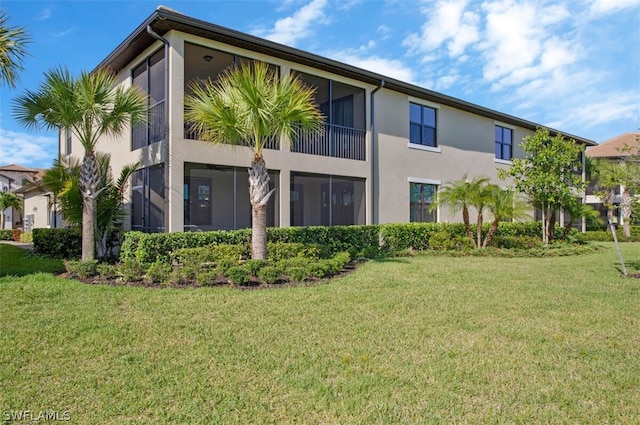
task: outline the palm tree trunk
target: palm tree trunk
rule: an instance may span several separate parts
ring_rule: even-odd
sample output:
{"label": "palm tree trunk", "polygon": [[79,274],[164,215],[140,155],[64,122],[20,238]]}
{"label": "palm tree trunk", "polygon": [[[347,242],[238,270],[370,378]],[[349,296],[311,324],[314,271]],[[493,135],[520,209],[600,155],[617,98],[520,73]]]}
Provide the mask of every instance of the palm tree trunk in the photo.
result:
{"label": "palm tree trunk", "polygon": [[269,177],[265,162],[261,155],[255,154],[249,170],[249,183],[250,199],[252,207],[252,259],[267,259],[266,220],[266,206],[269,199],[276,189],[269,190]]}
{"label": "palm tree trunk", "polygon": [[498,220],[494,220],[492,223],[483,243],[482,248],[486,248],[489,244],[498,228],[499,224]]}
{"label": "palm tree trunk", "polygon": [[623,237],[628,238],[631,236],[630,228],[630,224],[632,209],[632,203],[631,196],[629,190],[625,187],[622,192],[620,205],[623,224]]}
{"label": "palm tree trunk", "polygon": [[95,240],[96,218],[96,199],[99,182],[99,173],[97,160],[93,151],[87,151],[84,155],[79,182],[83,198],[82,227],[82,261],[93,260],[95,257]]}
{"label": "palm tree trunk", "polygon": [[473,235],[471,231],[470,224],[469,211],[467,206],[463,206],[462,212],[465,229],[466,233],[469,238],[473,239]]}
{"label": "palm tree trunk", "polygon": [[477,239],[477,247],[480,248],[482,247],[482,234],[483,216],[482,212],[479,212],[477,218],[477,227],[476,231]]}

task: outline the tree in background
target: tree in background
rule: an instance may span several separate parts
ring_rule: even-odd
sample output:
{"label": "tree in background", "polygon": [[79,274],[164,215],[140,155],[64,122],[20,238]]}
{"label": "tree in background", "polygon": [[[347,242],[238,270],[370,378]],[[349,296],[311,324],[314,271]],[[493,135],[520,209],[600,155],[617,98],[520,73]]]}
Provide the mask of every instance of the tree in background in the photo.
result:
{"label": "tree in background", "polygon": [[554,233],[555,217],[556,213],[572,203],[575,197],[584,191],[584,184],[581,173],[581,154],[584,148],[573,140],[566,140],[561,134],[551,137],[548,130],[544,128],[538,128],[535,134],[525,137],[521,145],[526,155],[525,159],[513,159],[511,168],[504,170],[499,170],[499,178],[504,179],[511,178],[514,183],[511,188],[526,195],[533,206],[540,209],[542,213],[542,232],[543,242],[547,244]]}
{"label": "tree in background", "polygon": [[101,191],[99,167],[94,148],[102,136],[118,136],[129,125],[144,122],[147,115],[147,104],[145,96],[135,87],[125,88],[121,86],[113,73],[103,69],[92,72],[81,72],[78,77],[73,77],[66,69],[58,68],[45,73],[45,80],[36,91],[28,91],[14,100],[14,118],[26,127],[37,130],[42,129],[55,129],[73,132],[85,149],[79,179],[79,185],[83,199],[82,218],[82,260],[91,260],[95,258],[96,219],[96,200]]}
{"label": "tree in background", "polygon": [[9,26],[9,17],[4,11],[0,11],[0,82],[5,84],[14,89],[19,78],[19,72],[24,70],[24,60],[27,55],[25,47],[30,43],[30,38],[23,27],[13,27]]}
{"label": "tree in background", "polygon": [[0,212],[2,216],[0,220],[0,229],[5,229],[5,218],[4,211],[9,208],[14,208],[21,211],[23,207],[23,203],[22,199],[13,193],[10,192],[0,191]]}
{"label": "tree in background", "polygon": [[501,222],[513,220],[518,221],[530,220],[531,218],[527,212],[528,206],[526,202],[516,193],[510,190],[505,190],[496,185],[489,185],[486,189],[488,202],[487,203],[487,208],[493,217],[493,220],[482,245],[483,248],[487,247],[491,241]]}
{"label": "tree in background", "polygon": [[323,118],[314,101],[314,89],[305,86],[301,80],[289,74],[280,77],[264,63],[256,62],[229,68],[215,81],[208,80],[204,85],[191,84],[192,95],[185,97],[185,120],[193,124],[191,130],[200,134],[200,139],[208,142],[248,147],[253,153],[249,174],[249,189],[252,208],[252,259],[266,259],[267,254],[266,233],[266,205],[274,191],[269,189],[269,175],[263,156],[263,149],[268,141],[274,137],[286,139],[290,144],[301,131],[318,132],[321,128]]}
{"label": "tree in background", "polygon": [[489,179],[485,177],[477,177],[470,181],[465,173],[462,179],[443,185],[437,195],[437,202],[433,203],[431,208],[434,209],[439,205],[448,205],[453,213],[461,211],[466,234],[469,238],[474,239],[470,225],[470,220],[469,207],[473,205],[478,199],[482,188],[488,184]]}
{"label": "tree in background", "polygon": [[[100,190],[96,200],[97,211],[96,228],[96,251],[98,259],[109,255],[109,240],[125,218],[125,213],[123,208],[127,184],[131,176],[139,164],[126,165],[121,171],[118,179],[114,181],[112,177],[109,154],[97,152],[96,157],[99,167],[99,184]],[[42,185],[57,196],[59,208],[67,223],[72,226],[80,226],[83,221],[83,197],[80,189],[81,163],[73,159],[68,160],[55,160],[53,166],[43,176]]]}

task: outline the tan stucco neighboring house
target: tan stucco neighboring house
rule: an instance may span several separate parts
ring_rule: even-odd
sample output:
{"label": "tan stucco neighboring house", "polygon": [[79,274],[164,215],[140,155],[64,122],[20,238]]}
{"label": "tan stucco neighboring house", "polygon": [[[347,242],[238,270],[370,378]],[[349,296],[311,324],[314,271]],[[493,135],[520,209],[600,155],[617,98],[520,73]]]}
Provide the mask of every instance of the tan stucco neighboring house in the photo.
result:
{"label": "tan stucco neighboring house", "polygon": [[[277,189],[268,206],[268,225],[281,227],[318,225],[365,224],[418,221],[460,221],[461,217],[442,206],[432,213],[429,208],[442,184],[469,176],[488,176],[492,182],[505,184],[498,179],[498,169],[509,167],[512,159],[524,156],[519,143],[526,136],[534,133],[539,124],[493,110],[376,73],[187,16],[160,6],[97,66],[115,71],[123,86],[137,85],[148,94],[149,124],[129,130],[120,136],[100,140],[95,150],[110,153],[114,176],[126,165],[140,160],[141,166],[131,179],[129,204],[130,216],[125,228],[154,232],[250,228],[251,215],[248,194],[247,171],[251,158],[250,150],[243,147],[216,146],[199,141],[184,119],[184,100],[191,82],[217,77],[225,68],[246,61],[267,61],[280,75],[294,74],[316,89],[315,101],[326,118],[323,136],[300,135],[295,141],[270,144],[264,153],[273,188]],[[60,134],[60,155],[81,158],[82,149],[75,135]],[[564,134],[585,146],[596,144],[585,138]],[[553,136],[560,131],[550,129]]]}
{"label": "tan stucco neighboring house", "polygon": [[[640,147],[640,131],[628,132],[603,142],[598,145],[587,148],[586,153],[586,158],[617,160],[637,154]],[[596,180],[589,182],[587,190],[586,203],[597,209],[600,213],[600,217],[606,221],[607,217],[607,209],[603,204],[601,199],[595,194],[599,188]],[[615,191],[616,196],[614,201],[616,205],[620,205],[621,195],[624,191],[624,186],[620,185]],[[615,208],[616,221],[620,224],[624,224],[624,219],[619,208]]]}
{"label": "tan stucco neighboring house", "polygon": [[[32,168],[26,167],[16,164],[11,164],[0,167],[0,190],[7,191],[20,195],[19,191],[23,188],[32,184],[41,177],[44,170],[37,168]],[[12,229],[23,228],[24,225],[23,216],[17,209],[9,208],[4,211],[5,219],[5,229]]]}

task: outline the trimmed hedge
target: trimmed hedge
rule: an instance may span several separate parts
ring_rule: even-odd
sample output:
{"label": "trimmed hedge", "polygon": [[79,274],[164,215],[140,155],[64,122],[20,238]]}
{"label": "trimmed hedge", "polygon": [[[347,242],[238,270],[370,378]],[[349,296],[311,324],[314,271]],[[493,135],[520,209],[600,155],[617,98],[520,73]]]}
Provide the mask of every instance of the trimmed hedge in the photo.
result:
{"label": "trimmed hedge", "polygon": [[13,230],[11,229],[1,229],[0,232],[0,240],[9,241],[13,240]]}
{"label": "trimmed hedge", "polygon": [[[613,237],[610,230],[601,230],[599,231],[588,231],[582,235],[585,241],[592,241],[609,242],[613,241]],[[630,226],[631,234],[630,238],[624,238],[622,226],[618,226],[616,230],[617,239],[621,242],[640,242],[640,226]]]}
{"label": "trimmed hedge", "polygon": [[57,228],[53,229],[41,228],[37,228],[32,231],[34,251],[38,254],[55,258],[72,259],[80,258],[82,250],[82,237],[80,229],[76,228]]}

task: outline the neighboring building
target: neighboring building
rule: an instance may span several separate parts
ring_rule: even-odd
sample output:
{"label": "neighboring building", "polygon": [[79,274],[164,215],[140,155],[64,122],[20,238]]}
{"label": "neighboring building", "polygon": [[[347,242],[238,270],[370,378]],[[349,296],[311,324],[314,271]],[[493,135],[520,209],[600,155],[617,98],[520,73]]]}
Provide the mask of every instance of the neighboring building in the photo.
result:
{"label": "neighboring building", "polygon": [[[131,187],[131,221],[128,228],[147,231],[180,231],[241,228],[249,227],[251,218],[247,177],[251,153],[244,147],[216,146],[199,141],[184,120],[184,96],[189,93],[189,84],[217,76],[226,68],[239,62],[256,60],[270,63],[281,75],[294,73],[316,89],[316,101],[326,118],[324,135],[317,137],[303,136],[289,144],[274,144],[263,153],[271,174],[271,184],[278,190],[269,203],[268,224],[272,226],[292,226],[383,223],[417,221],[460,221],[444,207],[430,214],[429,207],[441,185],[462,178],[465,173],[471,177],[485,175],[498,184],[497,168],[509,167],[512,158],[524,156],[518,142],[534,132],[538,124],[476,105],[378,74],[186,16],[160,6],[99,65],[116,71],[123,85],[137,85],[149,95],[149,125],[136,128],[121,137],[101,140],[95,149],[110,153],[115,175],[124,164],[140,161],[142,166],[135,174]],[[61,155],[81,155],[82,150],[76,138],[61,135],[60,144]],[[580,137],[567,135],[583,145],[594,145],[592,141]]]}
{"label": "neighboring building", "polygon": [[36,228],[54,228],[64,226],[62,215],[57,210],[52,193],[43,186],[40,180],[19,189],[14,193],[23,198],[23,224],[22,228],[25,232],[29,232]]}
{"label": "neighboring building", "polygon": [[[12,192],[18,194],[21,189],[30,185],[40,178],[44,171],[41,169],[24,167],[16,164],[12,164],[0,167],[0,190]],[[21,212],[13,208],[9,208],[4,211],[5,219],[5,229],[22,228],[24,224]]]}
{"label": "neighboring building", "polygon": [[[628,132],[606,141],[596,146],[589,147],[586,151],[586,157],[589,158],[599,159],[618,160],[638,154],[638,149],[640,146],[640,131],[635,132]],[[607,221],[607,207],[603,205],[602,201],[596,194],[600,189],[596,178],[592,181],[589,181],[586,193],[586,203],[591,205],[599,211],[601,220]],[[615,198],[614,203],[616,204],[615,215],[619,224],[624,224],[619,207],[622,195],[625,186],[621,185],[615,189]]]}

